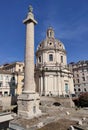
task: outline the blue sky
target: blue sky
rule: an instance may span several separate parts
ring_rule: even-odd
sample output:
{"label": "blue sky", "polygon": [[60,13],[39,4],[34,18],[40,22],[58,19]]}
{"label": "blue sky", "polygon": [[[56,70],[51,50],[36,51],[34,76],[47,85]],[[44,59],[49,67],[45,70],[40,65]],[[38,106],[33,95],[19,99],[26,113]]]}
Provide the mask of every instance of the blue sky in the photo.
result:
{"label": "blue sky", "polygon": [[55,37],[61,41],[62,41],[65,46],[67,52],[67,56],[68,62],[76,62],[80,60],[88,60],[88,0],[0,0],[0,64],[17,61],[22,61],[24,60],[24,56],[25,36],[25,26],[22,22],[25,18],[27,14],[29,5],[32,5],[34,9],[35,18],[38,22],[38,23],[35,27],[35,50],[40,42],[46,37],[46,31],[49,26],[53,27],[55,31]]}

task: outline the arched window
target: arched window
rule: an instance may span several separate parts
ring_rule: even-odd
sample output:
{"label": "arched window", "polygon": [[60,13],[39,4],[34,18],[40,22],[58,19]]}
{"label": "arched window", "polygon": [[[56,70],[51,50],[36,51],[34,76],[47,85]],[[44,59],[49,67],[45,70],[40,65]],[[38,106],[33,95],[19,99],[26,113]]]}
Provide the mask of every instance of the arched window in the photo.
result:
{"label": "arched window", "polygon": [[49,61],[53,61],[53,54],[49,54]]}

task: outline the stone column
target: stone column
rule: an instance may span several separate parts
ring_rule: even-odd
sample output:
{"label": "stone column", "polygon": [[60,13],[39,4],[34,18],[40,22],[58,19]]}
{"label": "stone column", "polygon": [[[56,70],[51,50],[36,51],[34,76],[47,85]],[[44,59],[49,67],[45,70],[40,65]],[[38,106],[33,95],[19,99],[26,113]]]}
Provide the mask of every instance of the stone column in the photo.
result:
{"label": "stone column", "polygon": [[24,89],[22,93],[18,98],[18,116],[22,117],[23,118],[33,118],[33,117],[41,115],[41,111],[39,109],[39,103],[40,99],[39,94],[36,93],[35,90],[34,72],[34,25],[37,23],[35,19],[34,20],[33,9],[30,5],[29,10],[27,17],[23,22],[26,26],[26,39],[25,54],[25,67],[24,80],[25,78],[24,83]]}
{"label": "stone column", "polygon": [[28,93],[31,92],[29,93],[34,93],[35,91],[34,76],[34,25],[37,24],[37,21],[34,20],[34,16],[32,12],[32,8],[30,8],[27,18],[22,22],[26,25],[26,40],[25,55],[25,71],[24,75],[25,73],[24,78],[25,76],[24,85],[24,92]]}
{"label": "stone column", "polygon": [[41,89],[40,94],[42,97],[43,85],[43,77],[41,75],[41,86],[40,86],[41,88],[40,91]]}

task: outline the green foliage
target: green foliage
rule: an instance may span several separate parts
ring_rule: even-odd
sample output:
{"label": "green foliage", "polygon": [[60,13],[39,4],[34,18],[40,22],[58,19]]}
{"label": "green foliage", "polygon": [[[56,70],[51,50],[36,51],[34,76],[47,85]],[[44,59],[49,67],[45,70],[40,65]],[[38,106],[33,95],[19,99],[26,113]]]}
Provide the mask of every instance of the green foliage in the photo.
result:
{"label": "green foliage", "polygon": [[79,105],[82,107],[88,107],[88,92],[86,93],[82,93],[79,97]]}

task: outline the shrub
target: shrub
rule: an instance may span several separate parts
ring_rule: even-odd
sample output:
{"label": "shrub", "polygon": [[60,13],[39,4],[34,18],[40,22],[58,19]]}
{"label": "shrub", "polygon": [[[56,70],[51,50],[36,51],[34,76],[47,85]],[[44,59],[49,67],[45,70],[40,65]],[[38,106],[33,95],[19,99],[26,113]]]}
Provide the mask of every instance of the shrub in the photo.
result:
{"label": "shrub", "polygon": [[82,107],[88,107],[88,92],[84,93],[82,93],[79,97],[79,105]]}

